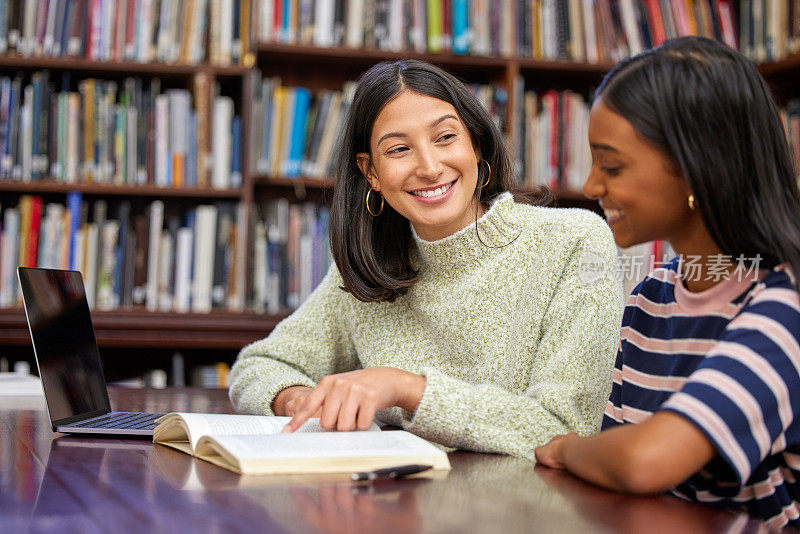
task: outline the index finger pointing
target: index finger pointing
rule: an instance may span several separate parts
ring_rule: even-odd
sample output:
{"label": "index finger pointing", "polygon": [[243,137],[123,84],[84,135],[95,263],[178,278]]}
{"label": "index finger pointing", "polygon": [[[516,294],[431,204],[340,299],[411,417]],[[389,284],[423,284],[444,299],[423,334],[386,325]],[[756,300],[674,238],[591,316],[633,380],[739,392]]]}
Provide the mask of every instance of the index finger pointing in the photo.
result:
{"label": "index finger pointing", "polygon": [[302,426],[321,406],[325,397],[324,393],[317,389],[305,398],[301,408],[292,418],[281,431],[281,433],[292,433]]}

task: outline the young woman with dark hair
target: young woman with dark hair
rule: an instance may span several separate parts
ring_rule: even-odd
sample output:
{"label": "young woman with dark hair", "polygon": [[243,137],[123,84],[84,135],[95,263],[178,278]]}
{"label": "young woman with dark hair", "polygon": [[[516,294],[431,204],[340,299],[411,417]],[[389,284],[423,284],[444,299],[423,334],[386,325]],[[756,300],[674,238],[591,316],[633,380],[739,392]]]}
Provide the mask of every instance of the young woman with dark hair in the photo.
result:
{"label": "young woman with dark hair", "polygon": [[468,449],[509,453],[533,458],[533,448],[565,430],[586,434],[597,430],[608,391],[621,311],[620,285],[614,275],[600,279],[582,269],[589,262],[612,271],[617,257],[610,232],[601,218],[587,211],[555,209],[515,202],[511,194],[511,170],[504,138],[492,119],[462,82],[431,64],[412,60],[378,64],[361,76],[343,135],[331,215],[331,243],[335,265],[309,299],[266,338],[242,350],[232,372],[231,398],[239,411],[293,416],[285,431],[292,431],[316,413],[323,427],[348,430],[368,428],[374,416],[441,444]]}
{"label": "young woman with dark hair", "polygon": [[612,390],[600,434],[591,437],[559,436],[535,451],[539,463],[566,469],[596,484],[627,492],[648,493],[668,490],[684,498],[747,510],[773,527],[799,523],[800,459],[800,307],[795,276],[800,268],[800,194],[781,120],[767,86],[747,58],[716,41],[687,36],[626,60],[609,73],[598,90],[590,116],[589,139],[594,162],[583,191],[601,202],[617,244],[623,247],[656,239],[668,239],[679,257],[650,273],[633,292],[625,310]]}

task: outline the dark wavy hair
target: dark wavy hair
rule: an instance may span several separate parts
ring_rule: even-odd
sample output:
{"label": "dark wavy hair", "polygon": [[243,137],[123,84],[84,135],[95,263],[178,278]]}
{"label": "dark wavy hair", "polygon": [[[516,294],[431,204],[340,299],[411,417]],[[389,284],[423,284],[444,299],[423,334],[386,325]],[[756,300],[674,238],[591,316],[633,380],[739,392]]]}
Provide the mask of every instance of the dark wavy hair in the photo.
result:
{"label": "dark wavy hair", "polygon": [[762,257],[762,266],[770,268],[788,262],[797,278],[800,273],[800,198],[793,161],[778,110],[768,87],[752,63],[742,55],[720,42],[700,37],[684,37],[667,41],[660,46],[623,61],[607,74],[595,94],[606,106],[626,119],[642,137],[664,152],[680,170],[692,189],[702,218],[711,236],[722,252],[735,258],[741,254],[747,258]]}
{"label": "dark wavy hair", "polygon": [[[416,283],[418,274],[410,260],[412,237],[409,221],[386,203],[379,216],[373,217],[367,210],[364,200],[371,186],[356,164],[357,153],[370,153],[370,139],[375,120],[385,105],[407,90],[451,103],[469,133],[473,145],[491,167],[491,179],[484,188],[476,187],[475,198],[485,206],[502,192],[513,190],[511,160],[504,136],[492,118],[466,86],[458,78],[433,65],[417,59],[378,63],[360,75],[339,148],[333,199],[330,214],[330,238],[333,257],[344,281],[344,289],[360,300],[366,302],[394,301]],[[543,189],[526,197],[521,191],[514,191],[518,199],[533,203],[549,202],[549,192]],[[484,183],[488,177],[486,165],[479,165],[478,185]]]}

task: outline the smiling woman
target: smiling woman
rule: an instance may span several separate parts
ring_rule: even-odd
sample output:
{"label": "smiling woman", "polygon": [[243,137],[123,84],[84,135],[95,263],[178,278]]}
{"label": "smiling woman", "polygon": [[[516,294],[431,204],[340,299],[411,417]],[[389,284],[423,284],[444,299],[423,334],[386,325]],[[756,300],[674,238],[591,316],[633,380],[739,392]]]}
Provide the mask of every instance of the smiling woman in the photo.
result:
{"label": "smiling woman", "polygon": [[[502,133],[466,86],[443,70],[418,60],[378,64],[361,76],[343,135],[331,216],[331,244],[335,265],[309,299],[266,338],[242,350],[232,372],[231,400],[240,411],[294,416],[285,431],[293,431],[309,417],[320,416],[322,427],[348,430],[369,428],[374,416],[446,446],[532,457],[534,448],[554,435],[571,430],[585,435],[597,430],[609,388],[620,318],[620,286],[614,269],[616,254],[608,227],[598,216],[584,210],[563,210],[522,203],[512,193],[509,157]],[[534,203],[543,204],[548,194],[543,190]]]}
{"label": "smiling woman", "polygon": [[[419,237],[429,241],[441,239],[465,227],[485,211],[476,196],[480,155],[452,105],[439,99],[406,90],[386,105],[379,114],[374,124],[369,153],[358,153],[357,158],[359,167],[374,191],[380,193],[397,212],[412,222]],[[429,123],[419,122],[420,117],[436,117]]]}

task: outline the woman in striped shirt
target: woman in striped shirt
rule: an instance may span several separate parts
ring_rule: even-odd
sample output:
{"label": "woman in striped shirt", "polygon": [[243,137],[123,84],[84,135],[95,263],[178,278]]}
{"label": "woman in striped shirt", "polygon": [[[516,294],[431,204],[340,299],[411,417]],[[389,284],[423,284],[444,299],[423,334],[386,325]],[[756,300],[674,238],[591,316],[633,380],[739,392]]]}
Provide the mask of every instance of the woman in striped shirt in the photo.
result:
{"label": "woman in striped shirt", "polygon": [[745,57],[718,42],[689,36],[674,40],[623,62],[608,74],[597,91],[588,126],[594,166],[583,190],[588,196],[599,199],[620,248],[661,238],[670,242],[678,257],[654,270],[633,290],[624,313],[612,389],[600,434],[591,437],[559,436],[534,451],[540,464],[565,469],[598,485],[633,493],[654,493],[668,490],[687,499],[746,510],[774,527],[800,524],[800,360],[800,305],[795,274],[800,272],[800,201],[794,168],[777,108],[755,67]]}

